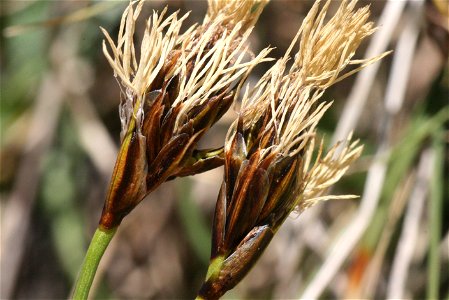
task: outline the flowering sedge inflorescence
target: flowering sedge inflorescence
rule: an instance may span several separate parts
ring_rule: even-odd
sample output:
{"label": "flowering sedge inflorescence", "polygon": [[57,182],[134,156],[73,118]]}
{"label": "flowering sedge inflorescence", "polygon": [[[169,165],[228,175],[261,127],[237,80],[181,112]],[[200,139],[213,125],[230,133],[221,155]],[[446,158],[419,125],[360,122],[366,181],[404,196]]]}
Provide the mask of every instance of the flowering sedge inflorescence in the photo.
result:
{"label": "flowering sedge inflorescence", "polygon": [[122,17],[116,44],[106,31],[102,29],[107,41],[103,45],[104,53],[119,80],[122,90],[122,99],[120,107],[120,116],[122,127],[121,137],[122,141],[99,226],[105,229],[117,227],[125,216],[147,195],[165,181],[174,177],[190,175],[205,171],[223,164],[223,149],[200,150],[196,148],[198,141],[213,124],[228,110],[250,70],[257,64],[267,60],[268,48],[249,60],[246,42],[252,28],[267,1],[263,0],[237,1],[210,0],[208,13],[202,25],[194,25],[181,34],[181,27],[188,14],[178,17],[178,12],[165,17],[166,9],[159,14],[155,11],[147,22],[140,49],[136,49],[134,42],[136,22],[142,9],[143,1],[130,2]]}
{"label": "flowering sedge inflorescence", "polygon": [[[353,161],[361,155],[362,147],[349,138],[324,153],[322,140],[316,148],[316,130],[318,123],[331,104],[319,101],[327,88],[382,57],[359,60],[352,58],[361,42],[375,30],[372,23],[368,21],[369,7],[354,9],[358,0],[343,0],[334,16],[325,22],[330,0],[321,7],[319,1],[314,4],[285,55],[274,64],[251,90],[246,89],[238,118],[229,129],[224,148],[197,150],[197,143],[209,128],[227,111],[238,95],[244,80],[255,65],[268,59],[269,48],[256,55],[249,55],[247,40],[253,26],[268,0],[209,0],[208,12],[202,24],[192,26],[181,34],[181,27],[188,14],[178,17],[178,12],[165,17],[166,9],[159,14],[154,12],[147,22],[139,50],[134,45],[136,22],[142,9],[143,1],[131,2],[123,14],[116,43],[103,28],[106,39],[102,48],[122,88],[120,115],[122,125],[121,144],[100,223],[100,230],[115,229],[127,214],[147,195],[165,181],[175,177],[196,174],[224,164],[225,174],[216,205],[210,265],[206,279],[199,292],[199,297],[211,299],[217,298],[233,287],[243,278],[260,256],[279,228],[292,211],[300,212],[321,200],[355,197],[351,195],[325,196],[326,190],[342,177]],[[291,54],[299,39],[299,49],[292,59]],[[354,67],[350,72],[342,73],[350,64]]]}
{"label": "flowering sedge inflorescence", "polygon": [[[271,69],[267,71],[254,88],[245,92],[239,117],[229,129],[225,144],[225,173],[216,206],[213,229],[211,260],[206,279],[199,293],[200,298],[213,299],[218,298],[242,279],[260,256],[276,232],[291,212],[295,210],[299,212],[321,200],[340,198],[353,198],[353,195],[335,196],[324,196],[325,191],[342,177],[352,162],[360,156],[363,147],[349,138],[343,143],[336,145],[324,155],[322,140],[316,152],[316,128],[319,121],[331,104],[319,101],[326,89],[330,86],[382,57],[360,60],[353,59],[355,52],[362,40],[374,32],[373,24],[368,22],[369,8],[365,7],[355,10],[356,1],[342,1],[334,16],[325,22],[326,13],[330,4],[330,0],[320,9],[319,0],[314,4],[284,57],[277,61]],[[299,38],[299,49],[293,59],[291,67],[287,68],[290,54]],[[355,69],[346,73],[341,73],[348,65],[355,65]]]}

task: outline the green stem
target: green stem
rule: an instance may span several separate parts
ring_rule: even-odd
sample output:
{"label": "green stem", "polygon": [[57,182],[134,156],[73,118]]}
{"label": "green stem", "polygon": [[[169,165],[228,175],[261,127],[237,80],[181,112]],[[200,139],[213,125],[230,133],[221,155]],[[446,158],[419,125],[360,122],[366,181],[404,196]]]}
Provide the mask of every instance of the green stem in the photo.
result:
{"label": "green stem", "polygon": [[88,299],[89,292],[98,267],[100,261],[105,251],[116,232],[117,228],[106,230],[97,227],[88,249],[76,283],[74,288],[73,297],[71,298],[78,300],[84,299]]}
{"label": "green stem", "polygon": [[219,256],[213,259],[212,259],[210,263],[207,271],[206,280],[207,281],[211,279],[214,280],[218,277],[222,268],[225,257],[223,256]]}
{"label": "green stem", "polygon": [[224,290],[224,287],[220,281],[219,283],[219,276],[222,269],[225,258],[225,255],[220,256],[216,257],[211,260],[209,265],[205,281],[202,285],[199,291],[195,300],[215,299],[219,299],[228,289]]}
{"label": "green stem", "polygon": [[439,254],[439,247],[441,235],[442,221],[444,181],[444,164],[440,163],[444,161],[444,132],[440,129],[434,134],[433,143],[433,148],[435,152],[434,167],[434,172],[432,177],[429,206],[429,222],[430,240],[429,251],[427,284],[426,299],[439,299],[440,269],[441,265]]}

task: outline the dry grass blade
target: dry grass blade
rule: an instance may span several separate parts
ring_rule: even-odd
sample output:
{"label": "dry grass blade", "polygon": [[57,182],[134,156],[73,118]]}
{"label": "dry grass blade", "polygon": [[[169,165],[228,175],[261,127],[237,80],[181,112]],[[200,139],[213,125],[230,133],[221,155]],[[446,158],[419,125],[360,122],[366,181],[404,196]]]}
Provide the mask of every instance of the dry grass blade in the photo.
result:
{"label": "dry grass blade", "polygon": [[418,231],[429,189],[432,172],[435,165],[435,153],[430,149],[425,149],[422,154],[419,163],[416,183],[409,199],[401,234],[396,251],[389,280],[387,294],[387,298],[402,298],[407,297],[405,286],[416,243],[418,239]]}

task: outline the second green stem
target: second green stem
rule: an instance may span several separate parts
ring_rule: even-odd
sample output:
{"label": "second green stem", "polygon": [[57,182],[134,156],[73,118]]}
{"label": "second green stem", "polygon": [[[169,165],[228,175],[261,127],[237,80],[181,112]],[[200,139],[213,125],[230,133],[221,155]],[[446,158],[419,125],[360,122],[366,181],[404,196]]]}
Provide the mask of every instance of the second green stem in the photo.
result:
{"label": "second green stem", "polygon": [[90,289],[98,267],[100,261],[105,251],[116,232],[117,228],[109,230],[105,230],[97,228],[88,249],[76,283],[74,289],[72,298],[77,300],[88,299]]}

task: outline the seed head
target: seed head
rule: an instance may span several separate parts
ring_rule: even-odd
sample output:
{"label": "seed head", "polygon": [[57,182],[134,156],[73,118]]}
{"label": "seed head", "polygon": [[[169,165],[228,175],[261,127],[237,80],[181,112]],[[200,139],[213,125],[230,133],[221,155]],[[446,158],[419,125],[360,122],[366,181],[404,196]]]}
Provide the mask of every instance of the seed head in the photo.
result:
{"label": "seed head", "polygon": [[[202,150],[196,149],[197,142],[212,125],[227,111],[245,78],[254,66],[266,59],[269,49],[264,50],[256,56],[249,57],[246,42],[251,32],[248,22],[255,22],[256,17],[248,21],[239,15],[226,15],[233,9],[224,9],[214,14],[214,18],[207,17],[202,25],[194,25],[181,34],[180,29],[188,14],[179,17],[177,12],[165,18],[166,8],[159,14],[155,11],[148,19],[139,52],[134,45],[136,22],[142,9],[143,1],[130,2],[122,17],[117,42],[102,28],[109,46],[103,43],[103,51],[118,78],[122,91],[122,101],[120,107],[120,117],[122,125],[122,142],[100,224],[106,228],[114,227],[149,193],[165,181],[171,178],[199,173],[223,164],[222,149]],[[228,1],[224,7],[234,7],[233,1]]]}
{"label": "seed head", "polygon": [[[240,115],[228,132],[225,145],[225,174],[216,207],[213,230],[213,239],[209,272],[199,295],[208,299],[217,298],[236,285],[247,273],[269,243],[276,232],[291,212],[295,210],[300,212],[321,200],[345,198],[353,198],[353,195],[335,196],[325,196],[327,189],[341,178],[353,161],[360,156],[363,148],[349,138],[344,143],[336,145],[324,155],[322,140],[315,156],[316,126],[331,104],[319,100],[328,87],[383,56],[358,61],[353,59],[354,53],[364,38],[374,32],[373,24],[367,21],[369,14],[368,6],[354,11],[356,1],[342,1],[336,14],[328,21],[324,21],[330,0],[320,9],[319,0],[314,4],[284,57],[277,61],[252,90],[247,89],[243,97]],[[291,67],[287,70],[290,54],[299,38],[299,49],[294,58]],[[355,69],[346,73],[341,73],[349,65],[356,65]]]}

